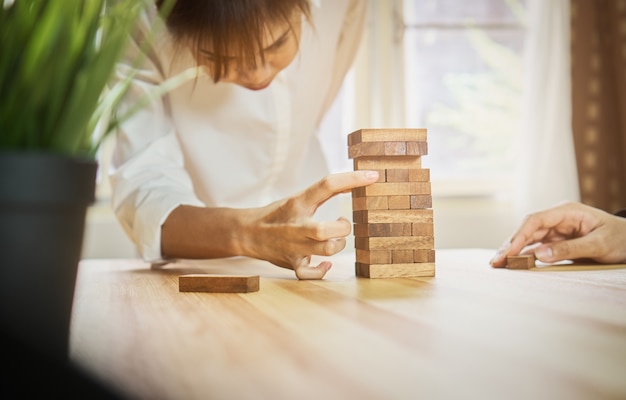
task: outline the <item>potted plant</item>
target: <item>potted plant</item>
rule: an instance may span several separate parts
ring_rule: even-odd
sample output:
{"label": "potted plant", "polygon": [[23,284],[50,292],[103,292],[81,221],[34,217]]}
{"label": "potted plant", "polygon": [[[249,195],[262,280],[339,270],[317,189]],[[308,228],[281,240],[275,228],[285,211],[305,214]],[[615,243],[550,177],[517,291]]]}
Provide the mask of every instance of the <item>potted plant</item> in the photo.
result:
{"label": "potted plant", "polygon": [[68,355],[70,319],[77,268],[81,253],[86,210],[94,200],[97,149],[101,141],[120,122],[115,113],[104,127],[102,117],[113,108],[125,93],[129,80],[119,82],[113,87],[109,87],[116,63],[121,56],[141,9],[151,2],[144,0],[4,0],[0,5],[0,145],[0,241],[2,260],[0,267],[0,327],[1,333],[57,360],[66,360]]}

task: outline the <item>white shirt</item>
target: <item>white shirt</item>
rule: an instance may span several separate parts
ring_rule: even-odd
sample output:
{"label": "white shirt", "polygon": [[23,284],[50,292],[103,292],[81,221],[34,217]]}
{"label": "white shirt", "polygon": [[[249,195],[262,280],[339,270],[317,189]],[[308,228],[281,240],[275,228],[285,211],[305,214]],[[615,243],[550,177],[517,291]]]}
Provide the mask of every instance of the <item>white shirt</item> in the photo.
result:
{"label": "white shirt", "polygon": [[[288,67],[279,73],[269,87],[260,91],[252,91],[230,83],[215,83],[205,75],[183,85],[160,99],[155,100],[123,124],[118,136],[112,162],[112,204],[119,221],[144,259],[149,262],[161,262],[161,226],[171,211],[180,205],[216,207],[257,207],[292,195],[328,173],[316,132],[325,113],[332,103],[351,64],[358,47],[366,12],[366,0],[334,0],[311,6],[313,27],[303,21],[299,53]],[[172,37],[164,30],[148,53],[147,60],[135,78],[125,104],[130,104],[162,81],[196,65],[189,52],[174,53]],[[125,76],[138,50],[137,45],[131,47],[125,63],[119,64],[118,75]],[[155,14],[146,15],[144,20],[147,24],[162,23]],[[311,172],[311,165],[318,165],[317,169]]]}

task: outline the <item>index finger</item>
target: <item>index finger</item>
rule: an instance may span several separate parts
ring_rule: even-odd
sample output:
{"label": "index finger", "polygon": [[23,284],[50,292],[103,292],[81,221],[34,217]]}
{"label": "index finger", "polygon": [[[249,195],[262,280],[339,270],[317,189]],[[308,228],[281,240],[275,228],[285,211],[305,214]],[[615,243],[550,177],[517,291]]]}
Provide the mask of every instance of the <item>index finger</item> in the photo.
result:
{"label": "index finger", "polygon": [[377,181],[379,175],[377,171],[372,171],[367,170],[363,171],[358,171],[335,174],[327,176],[309,187],[304,192],[301,197],[308,205],[317,207],[335,195],[349,191],[355,188],[365,186],[373,183]]}
{"label": "index finger", "polygon": [[546,236],[550,230],[566,223],[569,210],[565,207],[554,208],[534,213],[529,215],[515,233],[511,237],[508,255],[514,254],[518,254],[524,247],[538,242]]}

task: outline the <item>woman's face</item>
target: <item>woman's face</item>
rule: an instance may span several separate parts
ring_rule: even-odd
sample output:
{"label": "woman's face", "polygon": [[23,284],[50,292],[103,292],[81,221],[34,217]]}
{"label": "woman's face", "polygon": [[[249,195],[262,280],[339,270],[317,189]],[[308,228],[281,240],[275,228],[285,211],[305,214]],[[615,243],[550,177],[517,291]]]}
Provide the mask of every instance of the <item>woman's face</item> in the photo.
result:
{"label": "woman's face", "polygon": [[[295,13],[290,24],[283,24],[271,26],[265,33],[263,39],[263,48],[264,62],[259,53],[256,57],[256,68],[245,67],[245,63],[240,63],[237,57],[228,57],[229,63],[226,73],[220,78],[220,82],[226,82],[233,83],[251,90],[260,90],[266,88],[280,71],[287,67],[295,57],[298,51],[302,25],[301,13]],[[206,68],[209,76],[213,76],[215,65],[211,50],[204,50],[198,63]]]}

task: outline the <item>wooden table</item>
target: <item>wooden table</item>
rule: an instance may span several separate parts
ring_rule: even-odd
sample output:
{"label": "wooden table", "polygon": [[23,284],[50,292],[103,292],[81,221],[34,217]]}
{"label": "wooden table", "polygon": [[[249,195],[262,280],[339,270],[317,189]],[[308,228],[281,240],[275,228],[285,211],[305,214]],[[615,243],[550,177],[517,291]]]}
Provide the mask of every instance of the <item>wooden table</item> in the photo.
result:
{"label": "wooden table", "polygon": [[[241,258],[172,265],[162,270],[151,270],[149,265],[137,260],[82,260],[76,290],[70,347],[72,361],[113,389],[137,399],[616,399],[626,399],[626,265],[596,266],[552,266],[526,270],[491,269],[487,264],[494,251],[477,249],[438,250],[436,278],[374,280],[354,277],[354,255],[347,251],[333,258],[334,267],[322,281],[296,281],[292,272],[263,262]],[[241,294],[178,293],[177,278],[182,273],[260,274],[260,292]]]}

